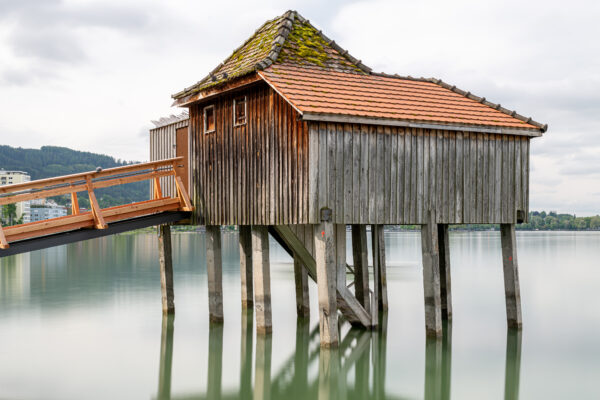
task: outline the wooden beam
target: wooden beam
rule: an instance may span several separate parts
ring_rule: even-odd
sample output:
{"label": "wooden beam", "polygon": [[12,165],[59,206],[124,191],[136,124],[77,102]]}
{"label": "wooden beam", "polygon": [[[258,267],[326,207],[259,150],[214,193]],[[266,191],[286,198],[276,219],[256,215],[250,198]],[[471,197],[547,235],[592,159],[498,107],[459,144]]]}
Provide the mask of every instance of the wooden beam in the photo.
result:
{"label": "wooden beam", "polygon": [[377,268],[374,267],[374,271],[377,275],[377,285],[375,290],[377,290],[378,304],[379,309],[386,311],[388,310],[388,305],[387,282],[385,250],[384,229],[384,225],[372,225],[372,241],[377,244],[373,248],[373,258],[377,257]]}
{"label": "wooden beam", "polygon": [[181,177],[177,176],[175,178],[175,182],[180,200],[181,201],[182,211],[192,211],[195,209],[194,208],[191,203],[189,196],[181,179]]}
{"label": "wooden beam", "polygon": [[421,226],[422,261],[423,263],[423,277],[425,308],[425,314],[426,332],[427,336],[442,337],[442,330],[440,283],[438,240],[437,225],[435,217],[435,211],[429,210],[426,216],[427,223]]}
{"label": "wooden beam", "polygon": [[[79,182],[81,185],[89,176],[93,179],[114,175],[136,172],[146,170],[151,170],[155,168],[166,167],[172,166],[174,162],[183,160],[183,157],[174,158],[156,161],[106,169],[99,171],[91,171],[63,176],[59,177],[42,179],[28,182],[2,186],[0,188],[0,194],[35,189],[42,189],[51,186],[62,184]],[[114,179],[127,179],[132,177],[116,178]],[[83,188],[77,191],[86,190]],[[104,186],[95,186],[97,188]],[[95,183],[100,184],[100,182]]]}
{"label": "wooden beam", "polygon": [[521,329],[522,325],[520,290],[516,243],[515,224],[500,224],[501,234],[501,239],[503,262],[504,281],[507,319],[508,326],[511,328]]}
{"label": "wooden beam", "polygon": [[240,225],[239,228],[239,239],[240,261],[241,294],[242,308],[253,308],[253,281],[252,258],[252,244],[251,227]]}
{"label": "wooden beam", "polygon": [[157,176],[153,179],[154,185],[154,199],[158,199],[162,198],[162,190],[160,180]]}
{"label": "wooden beam", "polygon": [[174,299],[173,276],[172,246],[171,241],[171,230],[169,225],[159,225],[158,230],[159,258],[160,270],[160,276],[163,314],[173,314],[175,311]]}
{"label": "wooden beam", "polygon": [[93,189],[91,179],[88,175],[87,180],[87,189],[91,207],[93,216],[94,217],[95,225],[97,229],[106,229],[107,225],[103,218],[102,213],[95,195]]}
{"label": "wooden beam", "polygon": [[208,282],[209,308],[209,319],[211,323],[222,323],[224,319],[223,310],[222,277],[222,265],[221,242],[221,231],[220,226],[206,226],[206,255]]}
{"label": "wooden beam", "polygon": [[252,238],[252,257],[255,291],[255,310],[256,316],[257,332],[262,335],[267,334],[272,332],[271,297],[269,252],[268,231],[267,226],[252,226],[251,230]]}
{"label": "wooden beam", "polygon": [[6,238],[1,224],[0,225],[0,249],[5,249],[9,248],[9,244]]}
{"label": "wooden beam", "polygon": [[366,225],[352,225],[352,235],[354,278],[354,286],[355,296],[360,304],[367,309],[370,309],[369,290],[368,257],[367,239],[366,232]]}
{"label": "wooden beam", "polygon": [[336,291],[336,272],[337,266],[335,254],[335,243],[334,228],[331,218],[331,210],[321,209],[321,223],[315,226],[314,236],[315,240],[315,259],[316,263],[319,307],[320,335],[321,347],[337,347],[339,343]]}
{"label": "wooden beam", "polygon": [[72,192],[71,195],[71,203],[72,215],[76,215],[80,214],[80,210],[78,201],[77,192]]}
{"label": "wooden beam", "polygon": [[297,316],[300,318],[309,318],[310,314],[309,289],[308,286],[308,274],[306,270],[298,257],[294,257],[294,272],[295,282],[296,304]]}
{"label": "wooden beam", "polygon": [[442,315],[442,320],[452,320],[451,278],[450,257],[450,252],[448,228],[448,224],[438,224],[438,235],[439,257],[440,279],[440,291]]}

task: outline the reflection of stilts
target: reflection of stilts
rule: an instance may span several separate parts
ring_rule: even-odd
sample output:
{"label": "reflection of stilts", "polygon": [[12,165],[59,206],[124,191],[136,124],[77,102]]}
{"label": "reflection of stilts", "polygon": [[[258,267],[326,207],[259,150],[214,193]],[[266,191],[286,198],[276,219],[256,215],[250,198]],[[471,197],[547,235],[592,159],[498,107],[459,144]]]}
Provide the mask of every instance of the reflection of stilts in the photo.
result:
{"label": "reflection of stilts", "polygon": [[242,310],[241,335],[240,373],[240,391],[239,395],[240,399],[251,399],[252,384],[251,380],[252,376],[252,355],[253,333],[253,308],[249,308]]}
{"label": "reflection of stilts", "polygon": [[159,372],[158,400],[169,400],[171,397],[171,376],[173,356],[173,343],[174,321],[174,314],[164,314],[162,319],[161,340]]}
{"label": "reflection of stilts", "polygon": [[216,400],[221,398],[222,384],[222,366],[223,344],[223,324],[217,323],[211,323],[209,326],[209,343],[208,366],[207,398]]}
{"label": "reflection of stilts", "polygon": [[519,396],[520,369],[521,357],[521,338],[522,334],[520,329],[513,329],[509,328],[507,331],[506,358],[505,373],[505,388],[504,395],[505,399],[516,400]]}
{"label": "reflection of stilts", "polygon": [[267,400],[271,398],[271,367],[272,345],[272,334],[259,334],[256,341],[255,376],[254,399],[258,399]]}
{"label": "reflection of stilts", "polygon": [[443,334],[442,338],[428,337],[426,341],[425,384],[424,399],[450,399],[451,367],[451,334],[452,328],[451,323],[445,321],[443,329]]}

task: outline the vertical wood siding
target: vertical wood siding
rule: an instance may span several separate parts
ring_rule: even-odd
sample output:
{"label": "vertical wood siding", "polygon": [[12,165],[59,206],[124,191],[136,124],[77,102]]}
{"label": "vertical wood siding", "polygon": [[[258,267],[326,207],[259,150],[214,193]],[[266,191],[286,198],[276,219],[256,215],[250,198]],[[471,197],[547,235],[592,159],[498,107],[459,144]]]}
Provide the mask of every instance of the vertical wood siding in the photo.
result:
{"label": "vertical wood siding", "polygon": [[527,217],[528,209],[529,159],[529,138],[520,136],[393,127],[371,126],[334,123],[310,123],[309,128],[309,210],[308,223],[318,223],[320,207],[328,207],[333,210],[334,222],[338,224],[423,224],[429,208],[435,208],[438,223],[516,223],[516,210],[523,210]]}
{"label": "vertical wood siding", "polygon": [[[299,120],[297,112],[284,100],[266,85],[258,85],[233,95],[226,95],[190,107],[190,121],[192,157],[192,198],[194,202],[197,223],[211,225],[264,225],[305,223],[308,213],[308,124]],[[247,123],[238,127],[233,125],[233,98],[242,95],[247,95]],[[216,132],[207,134],[203,133],[203,108],[211,103],[215,106]]]}
{"label": "vertical wood siding", "polygon": [[[156,161],[176,157],[176,130],[188,126],[188,120],[186,119],[156,128],[150,130],[150,161]],[[169,176],[160,178],[163,195],[168,196],[176,196],[173,177]]]}

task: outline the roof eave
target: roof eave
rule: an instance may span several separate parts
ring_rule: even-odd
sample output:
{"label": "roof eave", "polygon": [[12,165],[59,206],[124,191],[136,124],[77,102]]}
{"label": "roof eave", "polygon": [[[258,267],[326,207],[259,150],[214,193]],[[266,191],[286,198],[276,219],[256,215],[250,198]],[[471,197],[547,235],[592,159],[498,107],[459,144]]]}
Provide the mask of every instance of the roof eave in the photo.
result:
{"label": "roof eave", "polygon": [[513,135],[532,137],[540,137],[543,133],[542,129],[518,128],[483,125],[449,124],[422,122],[385,118],[381,118],[358,116],[353,116],[341,114],[330,114],[303,112],[302,119],[306,121],[328,122],[351,123],[377,125],[405,127],[413,128],[434,129],[455,131],[487,133]]}
{"label": "roof eave", "polygon": [[188,95],[174,100],[172,106],[187,107],[196,102],[228,92],[244,88],[257,82],[262,81],[262,79],[257,73],[251,73],[251,74],[225,82],[222,84],[205,89],[193,94]]}

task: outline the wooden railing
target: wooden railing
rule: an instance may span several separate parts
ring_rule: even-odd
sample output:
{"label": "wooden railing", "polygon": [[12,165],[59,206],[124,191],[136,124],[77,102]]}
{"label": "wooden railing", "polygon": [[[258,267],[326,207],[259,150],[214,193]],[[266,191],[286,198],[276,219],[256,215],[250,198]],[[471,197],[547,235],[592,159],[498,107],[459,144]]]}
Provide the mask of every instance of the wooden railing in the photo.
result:
{"label": "wooden railing", "polygon": [[[178,163],[182,161],[183,157],[164,160],[88,172],[4,186],[0,186],[0,206],[30,200],[45,198],[67,194],[71,194],[71,215],[7,227],[0,226],[0,249],[8,248],[10,242],[41,236],[84,228],[107,229],[108,223],[167,211],[194,211],[181,177],[176,172]],[[140,202],[102,209],[98,203],[94,191],[96,189],[146,180],[153,180],[153,199]],[[163,197],[159,178],[173,176],[177,190],[176,197]],[[88,192],[91,210],[84,212],[80,209],[77,196],[77,192]]]}

